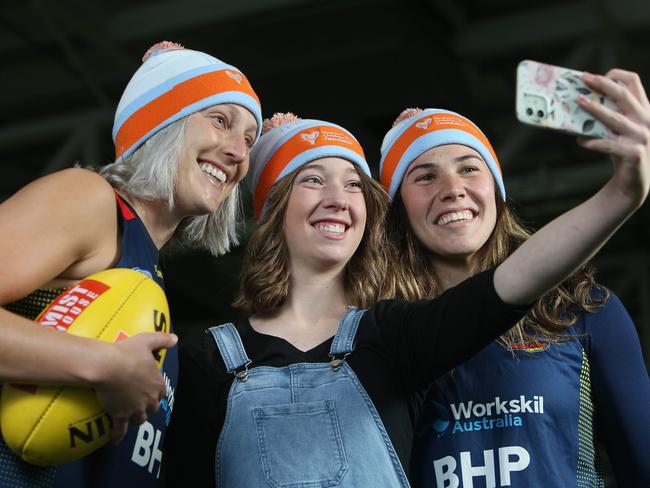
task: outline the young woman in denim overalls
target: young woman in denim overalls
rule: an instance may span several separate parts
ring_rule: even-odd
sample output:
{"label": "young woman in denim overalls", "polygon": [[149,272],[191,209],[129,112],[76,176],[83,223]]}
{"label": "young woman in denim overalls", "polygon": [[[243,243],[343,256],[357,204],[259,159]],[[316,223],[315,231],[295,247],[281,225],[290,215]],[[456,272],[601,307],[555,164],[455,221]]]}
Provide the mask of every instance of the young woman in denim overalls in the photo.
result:
{"label": "young woman in denim overalls", "polygon": [[168,442],[167,483],[180,487],[190,475],[198,486],[240,487],[408,487],[406,472],[419,405],[418,396],[434,377],[462,362],[520,320],[527,305],[566,276],[592,254],[647,195],[647,168],[629,168],[630,181],[642,182],[632,198],[610,193],[612,200],[595,199],[561,217],[534,236],[498,268],[477,275],[433,300],[414,302],[386,300],[373,304],[386,277],[382,225],[387,196],[371,179],[361,146],[347,130],[326,122],[275,115],[252,153],[250,177],[258,226],[249,242],[239,303],[254,311],[249,319],[213,327],[181,348],[181,379]]}

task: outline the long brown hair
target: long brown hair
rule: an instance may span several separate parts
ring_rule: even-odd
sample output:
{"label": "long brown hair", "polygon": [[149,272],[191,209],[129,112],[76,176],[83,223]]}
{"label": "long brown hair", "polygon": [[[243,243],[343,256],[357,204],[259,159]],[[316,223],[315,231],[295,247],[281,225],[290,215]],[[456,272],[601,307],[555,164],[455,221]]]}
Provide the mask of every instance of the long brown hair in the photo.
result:
{"label": "long brown hair", "polygon": [[[271,312],[283,304],[289,293],[291,277],[288,266],[288,251],[284,233],[284,219],[292,188],[297,175],[303,168],[298,168],[275,183],[268,192],[266,210],[247,245],[241,276],[241,289],[233,305],[254,312]],[[384,220],[388,206],[388,195],[378,183],[363,172],[358,171],[367,212],[366,225],[360,245],[346,266],[344,282],[348,304],[363,308],[368,307],[378,300],[386,270],[386,265]]]}
{"label": "long brown hair", "polygon": [[[607,300],[608,294],[605,289],[595,298],[591,290],[597,286],[592,265],[585,265],[559,285],[540,298],[529,312],[517,325],[501,336],[500,342],[507,345],[517,342],[543,338],[553,341],[567,340],[566,329],[576,322],[578,311],[592,312]],[[387,214],[386,222],[390,267],[390,272],[383,291],[383,295],[409,300],[433,298],[441,294],[443,290],[431,261],[431,253],[418,239],[411,228],[399,191],[396,196]],[[497,219],[495,227],[488,240],[476,254],[474,264],[475,273],[494,267],[511,255],[532,233],[520,223],[506,203],[497,197]]]}

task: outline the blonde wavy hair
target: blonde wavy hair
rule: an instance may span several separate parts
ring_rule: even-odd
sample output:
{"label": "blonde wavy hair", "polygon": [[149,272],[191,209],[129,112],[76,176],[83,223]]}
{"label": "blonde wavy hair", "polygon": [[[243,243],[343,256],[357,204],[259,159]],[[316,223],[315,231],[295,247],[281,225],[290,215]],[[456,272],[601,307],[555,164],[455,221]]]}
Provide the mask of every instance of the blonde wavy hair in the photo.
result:
{"label": "blonde wavy hair", "polygon": [[[232,306],[251,311],[265,313],[271,312],[283,304],[289,294],[291,278],[288,265],[288,250],[284,233],[284,220],[292,188],[297,175],[303,168],[298,168],[275,183],[268,192],[266,210],[248,242],[241,274],[241,289]],[[378,300],[387,267],[385,247],[386,239],[383,225],[389,202],[386,192],[378,183],[363,172],[358,171],[367,213],[366,225],[360,245],[346,265],[344,283],[348,304],[363,308],[369,307]]]}
{"label": "blonde wavy hair", "polygon": [[[571,338],[565,331],[577,321],[577,312],[592,312],[608,300],[608,291],[601,287],[602,291],[596,298],[592,292],[597,285],[594,278],[595,270],[591,265],[585,265],[558,286],[540,298],[526,316],[515,326],[500,337],[499,341],[506,346],[521,341],[531,341],[543,338],[557,343]],[[387,214],[386,223],[388,243],[387,247],[391,264],[382,294],[406,300],[433,298],[441,294],[443,290],[431,261],[431,253],[418,239],[411,228],[403,202],[398,192]],[[533,233],[520,223],[510,208],[501,199],[497,198],[497,220],[492,234],[475,256],[474,272],[477,273],[498,265],[514,252]]]}

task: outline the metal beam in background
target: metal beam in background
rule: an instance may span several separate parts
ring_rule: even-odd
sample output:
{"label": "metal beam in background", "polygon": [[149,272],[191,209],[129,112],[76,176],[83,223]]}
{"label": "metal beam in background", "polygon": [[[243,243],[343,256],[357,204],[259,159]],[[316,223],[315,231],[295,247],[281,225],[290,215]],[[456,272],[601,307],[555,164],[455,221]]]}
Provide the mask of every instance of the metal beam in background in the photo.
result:
{"label": "metal beam in background", "polygon": [[[110,10],[113,14],[107,22],[107,32],[114,41],[129,41],[142,38],[149,38],[155,34],[174,31],[196,25],[232,20],[258,12],[262,12],[308,4],[323,3],[316,0],[250,0],[242,1],[218,0],[170,0],[163,2],[155,2],[140,6],[131,6],[118,11]],[[0,43],[0,53],[13,52],[33,48],[20,37],[2,34],[2,43]],[[0,7],[0,15],[9,18],[15,15],[15,7],[8,2]],[[42,45],[52,41],[46,34],[34,32],[33,41]],[[74,8],[69,2],[57,2],[57,9]],[[79,11],[75,9],[70,15],[75,15]]]}
{"label": "metal beam in background", "polygon": [[[500,15],[494,19],[467,23],[462,11],[447,0],[428,0],[452,25],[463,25],[463,30],[458,34],[455,42],[458,54],[468,56],[483,57],[491,55],[499,55],[531,46],[560,41],[569,41],[599,31],[605,22],[623,29],[641,28],[650,24],[650,11],[646,0],[605,0],[598,3],[598,8],[594,8],[594,1],[578,1],[541,9],[524,11],[509,15]],[[122,42],[148,38],[154,35],[212,23],[231,21],[253,15],[302,6],[323,3],[316,0],[248,0],[244,2],[236,2],[225,0],[170,0],[165,2],[130,7],[117,12],[108,20],[106,30],[112,41]],[[4,34],[0,48],[0,53],[31,48],[21,38]],[[47,36],[36,33],[33,41],[47,43]],[[340,8],[346,3],[332,4],[333,8]],[[11,12],[3,11],[2,15],[9,17]],[[59,7],[66,7],[64,2]]]}
{"label": "metal beam in background", "polygon": [[85,130],[77,129],[72,131],[66,140],[60,146],[53,157],[50,160],[42,169],[40,175],[43,176],[54,172],[70,165],[79,154],[79,150],[83,143],[84,131]]}
{"label": "metal beam in background", "polygon": [[95,127],[110,134],[114,114],[112,110],[97,109],[83,112],[77,112],[44,119],[40,119],[20,124],[0,130],[0,150],[23,146],[27,147],[31,144],[54,139],[63,136],[67,133],[81,127]]}
{"label": "metal beam in background", "polygon": [[42,169],[40,175],[43,176],[65,168],[70,167],[74,164],[79,163],[83,165],[88,165],[99,166],[101,157],[99,140],[101,136],[99,131],[103,132],[103,127],[83,125],[81,125],[71,131],[69,136],[59,147],[55,154]]}
{"label": "metal beam in background", "polygon": [[501,15],[494,19],[470,23],[459,33],[455,42],[458,54],[462,56],[482,58],[519,52],[530,46],[548,45],[559,42],[565,42],[599,33],[606,23],[626,30],[647,27],[650,22],[650,9],[646,0],[605,0],[598,3],[598,9],[594,8],[595,2],[580,1],[536,10],[532,10],[510,15]]}
{"label": "metal beam in background", "polygon": [[[260,12],[267,12],[295,6],[316,4],[315,0],[286,0],[269,2],[264,0],[241,2],[230,2],[207,0],[194,0],[188,2],[170,1],[153,5],[139,6],[119,11],[108,21],[106,29],[109,34],[109,39],[122,42],[140,36],[169,31],[212,22],[230,21]],[[511,38],[512,31],[506,35],[494,35],[494,31],[505,28],[509,31],[520,23],[517,16],[508,16],[505,21],[489,21],[470,24],[457,35],[460,55],[464,53],[463,43],[466,38],[485,36],[477,45],[486,46],[494,42],[493,37]],[[375,38],[356,46],[352,54],[346,51],[348,56],[356,56],[357,60],[376,53],[390,45],[400,46],[400,35],[387,32],[380,43]],[[296,65],[309,64],[304,69],[311,69],[331,61],[336,62],[342,53],[322,49],[319,56],[311,57],[298,53],[293,57],[298,61]],[[523,14],[542,23],[549,16],[580,10],[581,2],[576,2],[566,7],[555,7],[550,9]],[[258,50],[259,58],[257,72],[258,79],[276,75],[277,65],[265,61],[263,45]],[[70,92],[71,88],[84,89],[78,81],[71,79],[66,79],[59,82],[52,80],[49,89],[51,94]],[[431,0],[441,9],[447,9],[445,0]],[[622,0],[624,5],[637,5],[638,0]],[[399,49],[389,47],[387,52],[399,56]],[[5,79],[7,85],[18,85],[21,81]],[[462,22],[462,17],[457,13],[451,13],[456,22]],[[640,23],[639,19],[632,15],[630,22],[636,25]],[[475,79],[473,92],[482,92],[475,87],[481,79]],[[503,22],[498,29],[493,26],[493,22]],[[468,82],[478,76],[466,75]],[[21,100],[7,101],[13,106]],[[523,44],[518,41],[513,44],[521,48]],[[329,8],[342,8],[336,3]],[[471,59],[464,59],[463,63],[469,63]],[[20,97],[20,90],[16,90],[16,96]],[[580,63],[566,63],[574,66]],[[332,59],[322,59],[322,55]],[[287,63],[292,64],[290,58]],[[540,42],[537,38],[534,43]]]}
{"label": "metal beam in background", "polygon": [[117,72],[134,72],[140,65],[140,60],[128,55],[107,30],[106,21],[108,12],[114,12],[115,8],[112,4],[103,4],[91,1],[82,3],[83,10],[77,7],[74,14],[82,16],[83,21],[76,21],[67,16],[65,17],[66,23],[61,22],[62,28],[68,29],[68,37],[73,38],[81,44],[87,44],[87,51],[93,58],[101,59],[103,63]]}
{"label": "metal beam in background", "polygon": [[556,167],[541,167],[525,174],[505,176],[505,184],[509,194],[519,203],[525,204],[539,202],[546,202],[576,196],[588,195],[592,193],[605,183],[612,175],[612,164],[607,158],[589,163],[570,166]]}
{"label": "metal beam in background", "polygon": [[2,168],[2,178],[0,178],[0,202],[2,202],[8,198],[25,185],[34,179],[35,175],[34,176],[33,168],[20,164],[10,159],[0,161]]}
{"label": "metal beam in background", "polygon": [[[310,51],[308,46],[286,49],[281,52],[282,65],[278,66],[278,51],[275,43],[255,44],[252,39],[248,40],[245,36],[237,41],[238,49],[256,54],[249,61],[255,68],[254,72],[255,80],[276,79],[281,69],[287,78],[287,84],[292,76],[295,84],[305,71],[312,72],[322,70],[331,77],[335,75],[324,68],[329,64],[350,64],[353,69],[358,70],[363,61],[370,58],[380,65],[385,62],[381,57],[399,58],[408,48],[403,33],[392,30],[385,32],[382,36],[370,35],[367,30],[350,30],[345,36],[333,36],[333,40],[324,47],[317,45]],[[194,19],[201,24],[211,22],[217,28],[230,16],[244,15],[255,5],[261,6],[264,2],[239,2],[246,7],[236,8],[232,6],[220,12],[214,9],[220,2],[207,2],[210,6],[197,21],[194,12],[201,12],[203,0],[193,2],[171,2],[119,12],[107,24],[108,39],[116,39],[118,48],[126,41],[119,36],[128,35],[119,32],[132,30],[129,26],[140,22],[147,25],[147,30],[157,24],[161,30],[156,32],[159,38],[165,37],[169,31],[162,23],[177,23],[177,25],[169,25],[169,29],[175,32],[182,27],[190,28]],[[40,91],[37,99],[32,91],[21,90],[25,79],[37,79],[43,76],[42,69],[43,57],[37,56],[21,66],[20,72],[3,74],[3,83],[8,91],[12,91],[15,95],[9,99],[0,100],[0,109],[17,110],[23,104],[46,98]],[[85,86],[81,81],[65,73],[58,72],[48,80],[47,97],[62,95],[72,98],[71,94],[85,91]],[[110,69],[102,69],[101,74],[105,85],[123,84],[132,72],[112,69],[113,61]],[[270,2],[266,9],[277,9],[295,4],[318,5],[314,0],[285,0],[281,2]],[[81,53],[86,57],[92,54],[98,39],[89,39],[83,31],[84,40],[92,44],[92,49],[87,48]],[[340,2],[328,4],[330,9],[341,9]],[[192,15],[178,14],[187,9]],[[276,33],[268,23],[268,32]],[[348,18],[348,23],[353,26],[354,22]],[[140,35],[144,29],[136,29]],[[367,73],[367,67],[359,73]],[[162,16],[164,10],[169,17]]]}
{"label": "metal beam in background", "polygon": [[111,105],[108,97],[102,88],[96,77],[88,67],[78,53],[78,49],[71,43],[66,34],[57,24],[50,14],[44,7],[40,0],[31,0],[30,4],[33,10],[40,19],[45,28],[44,30],[51,36],[75,71],[79,74],[85,85],[102,107],[110,107]]}
{"label": "metal beam in background", "polygon": [[108,24],[108,31],[116,41],[124,42],[148,38],[163,32],[173,32],[178,30],[217,22],[221,23],[238,19],[254,14],[289,8],[294,8],[305,5],[323,3],[316,0],[250,0],[242,1],[220,0],[171,0],[126,9],[122,11],[118,11]]}

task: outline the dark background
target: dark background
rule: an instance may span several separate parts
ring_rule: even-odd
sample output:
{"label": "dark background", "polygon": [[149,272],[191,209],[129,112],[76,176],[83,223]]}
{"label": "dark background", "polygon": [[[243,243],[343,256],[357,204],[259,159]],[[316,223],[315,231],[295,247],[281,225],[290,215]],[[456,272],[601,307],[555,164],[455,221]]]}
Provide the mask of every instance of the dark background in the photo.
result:
{"label": "dark background", "polygon": [[[466,115],[481,126],[498,153],[511,202],[530,226],[537,227],[591,195],[611,173],[609,159],[578,148],[573,138],[523,126],[514,117],[515,68],[525,58],[598,72],[617,66],[638,72],[650,86],[650,10],[647,0],[542,1],[496,0],[485,2],[474,0],[221,0],[147,1],[4,0],[0,6],[0,165],[0,202],[33,179],[75,163],[106,164],[112,159],[111,129],[114,109],[125,86],[149,46],[161,40],[177,41],[189,48],[205,51],[243,70],[262,100],[265,117],[276,111],[292,111],[306,118],[318,118],[338,123],[357,135],[376,175],[382,137],[400,110],[411,106],[448,108]],[[237,284],[242,251],[241,247],[218,260],[202,253],[165,256],[163,262],[175,326],[182,338],[233,317],[229,304]],[[619,295],[637,324],[647,360],[650,352],[650,269],[648,256],[650,204],[646,204],[595,258],[600,280]]]}

